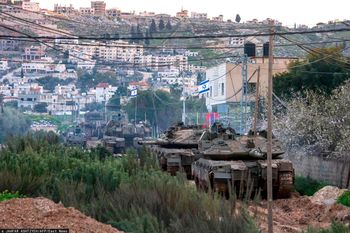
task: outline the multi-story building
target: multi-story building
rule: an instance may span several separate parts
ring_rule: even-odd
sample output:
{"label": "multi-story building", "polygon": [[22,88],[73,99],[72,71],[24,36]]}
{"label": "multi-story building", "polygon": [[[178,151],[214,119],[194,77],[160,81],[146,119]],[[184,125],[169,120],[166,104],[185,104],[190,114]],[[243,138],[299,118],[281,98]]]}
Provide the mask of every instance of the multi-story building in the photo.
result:
{"label": "multi-story building", "polygon": [[63,6],[59,4],[54,4],[54,12],[55,12],[59,14],[65,14],[69,15],[70,14],[74,14],[76,12],[72,4],[71,4],[68,6],[65,5]]}
{"label": "multi-story building", "polygon": [[188,69],[188,60],[187,56],[181,55],[177,55],[173,56],[170,55],[166,56],[152,56],[151,70],[158,71],[166,70],[172,68],[177,68],[181,71],[189,70]]}
{"label": "multi-story building", "polygon": [[26,47],[24,50],[24,54],[22,55],[22,59],[25,60],[38,60],[42,58],[45,54],[45,47],[41,46],[29,46],[31,47]]}
{"label": "multi-story building", "polygon": [[27,84],[22,84],[17,87],[18,89],[18,99],[19,101],[18,106],[21,107],[26,107],[33,108],[36,103],[40,102],[40,96],[42,95],[43,91],[43,87],[38,85],[39,84],[31,83],[25,83]]}
{"label": "multi-story building", "polygon": [[80,15],[85,16],[93,16],[95,14],[95,10],[94,8],[84,7],[80,7],[79,10]]}
{"label": "multi-story building", "polygon": [[[261,97],[266,97],[268,84],[268,57],[253,57],[247,66],[247,72],[248,84],[247,89],[242,87],[242,66],[237,66],[236,64],[226,63],[208,69],[206,73],[206,78],[208,81],[209,92],[203,94],[206,99],[206,104],[209,111],[218,112],[220,116],[227,118],[229,116],[232,121],[231,126],[237,127],[237,123],[239,120],[239,113],[241,112],[240,103],[243,94],[242,90],[244,89],[247,96],[248,114],[252,112],[252,106],[254,106],[257,84],[257,69],[260,68],[259,90]],[[290,58],[274,57],[273,74],[281,73],[287,71],[288,65],[291,61],[295,61],[297,58]]]}
{"label": "multi-story building", "polygon": [[101,16],[105,15],[106,11],[106,3],[103,1],[91,1],[91,8],[94,9],[94,14],[97,16]]}
{"label": "multi-story building", "polygon": [[220,15],[216,17],[212,17],[212,20],[215,21],[222,22],[223,20],[223,15]]}
{"label": "multi-story building", "polygon": [[144,17],[154,17],[155,16],[155,12],[151,12],[143,11],[145,12],[141,12],[140,11],[139,16]]}
{"label": "multi-story building", "polygon": [[22,4],[22,9],[24,10],[36,12],[40,12],[40,7],[38,2],[23,1]]}
{"label": "multi-story building", "polygon": [[17,40],[5,39],[1,39],[0,42],[0,51],[18,51],[20,48],[21,43],[22,45],[21,41]]}
{"label": "multi-story building", "polygon": [[207,13],[203,13],[191,12],[191,18],[196,19],[207,19],[208,18]]}
{"label": "multi-story building", "polygon": [[107,83],[99,83],[94,89],[90,89],[90,93],[95,93],[96,98],[96,102],[103,103],[101,102],[105,102],[106,103],[115,93],[118,88],[119,87],[114,87],[111,85]]}
{"label": "multi-story building", "polygon": [[65,64],[55,64],[53,60],[51,58],[47,57],[44,58],[40,59],[39,59],[34,62],[23,62],[22,65],[22,69],[24,73],[33,73],[40,74],[57,73],[65,72],[66,68]]}
{"label": "multi-story building", "polygon": [[107,9],[106,11],[106,15],[111,18],[119,18],[121,15],[121,10],[117,8],[110,8],[112,9]]}
{"label": "multi-story building", "polygon": [[182,7],[181,11],[176,13],[176,17],[179,18],[188,18],[188,10],[184,10]]}

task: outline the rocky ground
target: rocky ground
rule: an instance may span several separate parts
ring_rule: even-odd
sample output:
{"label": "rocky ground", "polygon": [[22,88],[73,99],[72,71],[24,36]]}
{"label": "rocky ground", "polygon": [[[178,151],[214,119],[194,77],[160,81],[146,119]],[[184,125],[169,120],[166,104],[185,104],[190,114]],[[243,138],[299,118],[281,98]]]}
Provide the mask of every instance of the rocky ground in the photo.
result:
{"label": "rocky ground", "polygon": [[[273,208],[274,230],[275,233],[298,233],[306,229],[310,226],[318,228],[326,228],[330,226],[333,220],[349,225],[350,225],[350,208],[336,203],[336,198],[344,192],[336,187],[326,186],[311,197],[299,196],[296,194],[290,199],[285,199],[275,200],[273,203]],[[249,214],[254,217],[256,223],[263,232],[267,232],[267,205],[266,201],[262,201],[257,204],[249,204],[248,207]]]}
{"label": "rocky ground", "polygon": [[22,198],[20,199],[14,199],[6,201],[0,203],[0,228],[14,229],[13,228],[19,229],[23,228],[28,229],[69,229],[69,233],[122,233],[109,225],[103,224],[91,218],[86,216],[74,208],[65,208],[62,204],[57,204],[52,201],[45,198]]}

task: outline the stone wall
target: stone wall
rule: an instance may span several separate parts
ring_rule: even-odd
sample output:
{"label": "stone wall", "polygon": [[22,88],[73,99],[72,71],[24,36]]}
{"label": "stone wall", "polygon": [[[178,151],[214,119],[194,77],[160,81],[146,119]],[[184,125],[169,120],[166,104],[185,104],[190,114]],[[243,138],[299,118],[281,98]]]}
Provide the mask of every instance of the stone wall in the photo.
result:
{"label": "stone wall", "polygon": [[304,153],[292,153],[290,151],[286,158],[292,161],[294,166],[296,175],[307,177],[320,181],[323,181],[329,184],[343,188],[350,188],[350,161],[338,160],[332,158],[328,158],[321,155],[311,155]]}

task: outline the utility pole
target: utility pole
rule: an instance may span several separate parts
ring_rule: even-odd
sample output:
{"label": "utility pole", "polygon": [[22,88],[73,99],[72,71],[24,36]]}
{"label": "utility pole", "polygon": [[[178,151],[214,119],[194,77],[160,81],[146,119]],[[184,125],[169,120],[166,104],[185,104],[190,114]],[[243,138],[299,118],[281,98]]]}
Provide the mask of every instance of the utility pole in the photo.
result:
{"label": "utility pole", "polygon": [[3,105],[4,97],[4,96],[1,92],[0,95],[0,101],[1,113],[4,113],[4,109],[3,107],[4,103]]}
{"label": "utility pole", "polygon": [[185,100],[186,102],[186,97],[183,95],[182,99],[183,97],[183,105],[182,120],[183,124],[187,124],[185,123],[186,119],[186,105]]}
{"label": "utility pole", "polygon": [[273,25],[274,25],[273,21],[270,21],[270,26],[271,26],[270,30],[269,43],[269,54],[268,77],[268,128],[267,137],[268,141],[267,154],[267,194],[268,202],[267,200],[268,214],[268,233],[273,233],[273,218],[272,207],[273,203],[272,196],[273,198],[272,183],[272,167],[271,163],[272,157],[272,89],[273,89],[272,85],[273,85],[272,79],[273,57],[273,46],[274,32]]}
{"label": "utility pole", "polygon": [[254,122],[253,127],[254,137],[256,137],[257,133],[257,121],[259,110],[259,96],[260,92],[259,94],[260,88],[259,90],[260,84],[260,65],[257,70],[257,75],[256,90],[255,107]]}
{"label": "utility pole", "polygon": [[242,65],[242,69],[241,73],[242,77],[242,94],[240,102],[240,134],[242,134],[246,133],[247,125],[248,104],[249,99],[248,96],[248,76],[247,78],[248,72],[248,59],[247,54],[244,54],[241,58]]}

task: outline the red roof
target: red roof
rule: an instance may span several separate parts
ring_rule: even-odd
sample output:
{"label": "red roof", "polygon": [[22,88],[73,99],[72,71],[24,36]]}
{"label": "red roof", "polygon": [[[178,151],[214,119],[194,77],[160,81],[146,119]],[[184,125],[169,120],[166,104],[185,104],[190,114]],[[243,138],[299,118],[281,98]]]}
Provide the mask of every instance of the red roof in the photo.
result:
{"label": "red roof", "polygon": [[100,88],[108,88],[110,85],[107,83],[100,83],[95,87]]}

